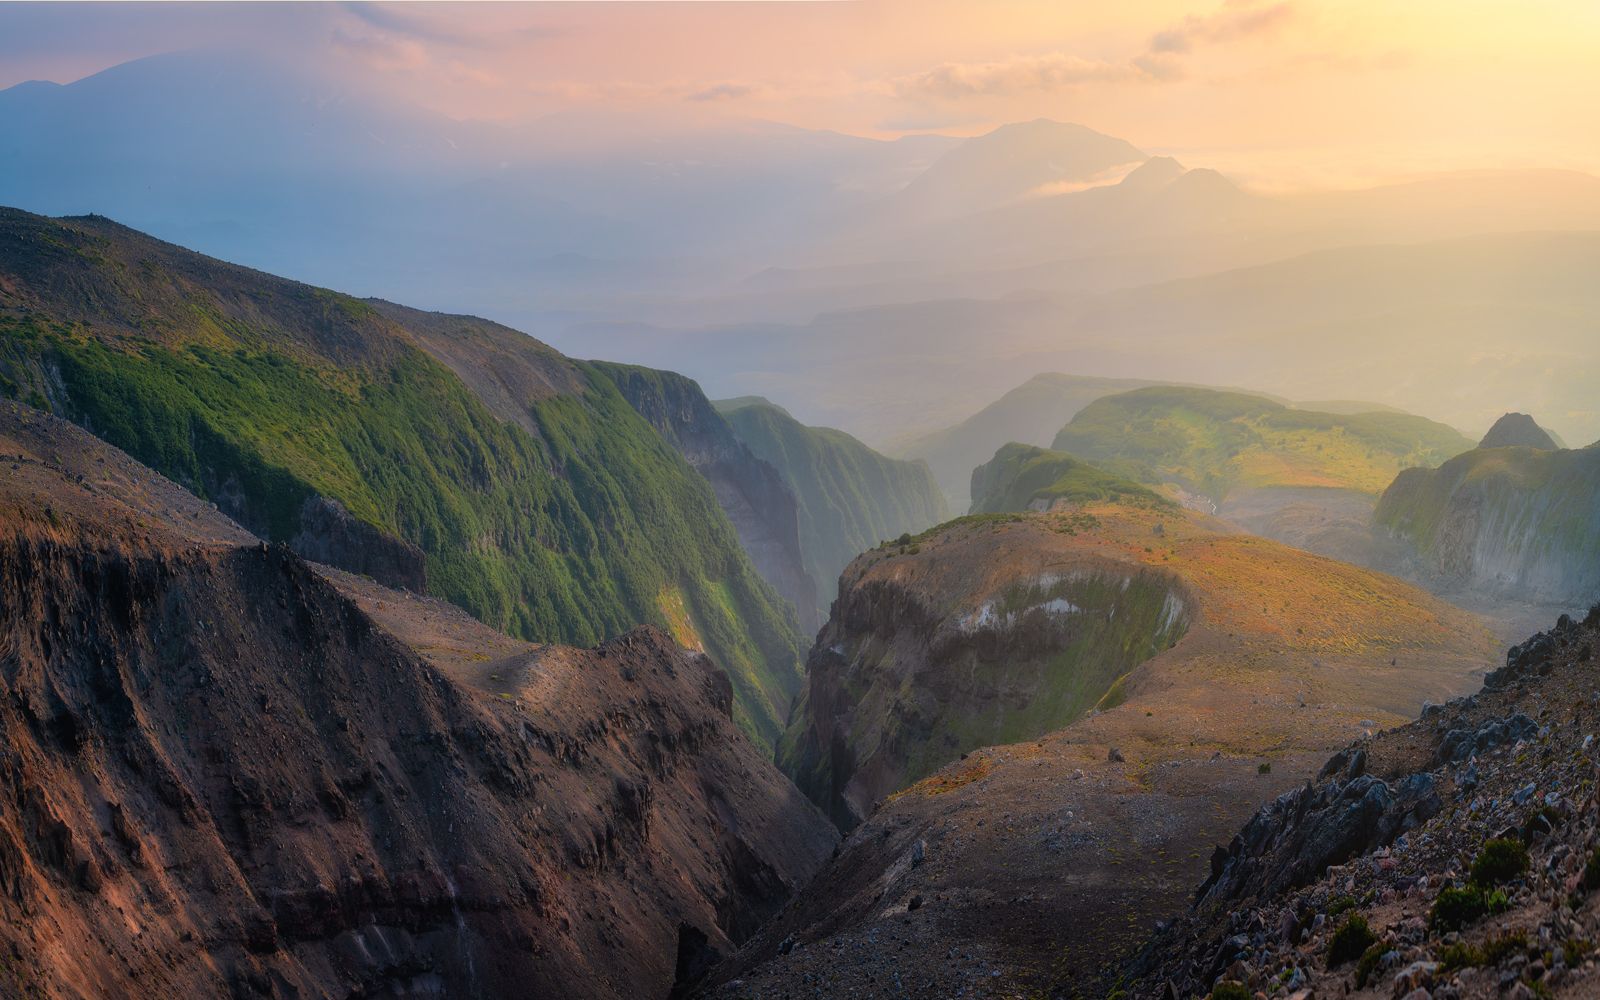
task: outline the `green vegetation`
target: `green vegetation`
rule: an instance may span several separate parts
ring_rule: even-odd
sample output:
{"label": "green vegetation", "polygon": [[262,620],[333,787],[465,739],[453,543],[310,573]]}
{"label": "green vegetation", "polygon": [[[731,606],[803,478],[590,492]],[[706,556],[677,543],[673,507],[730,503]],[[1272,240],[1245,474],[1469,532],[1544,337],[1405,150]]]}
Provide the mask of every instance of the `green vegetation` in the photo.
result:
{"label": "green vegetation", "polygon": [[1007,441],[1046,446],[1055,432],[1085,406],[1097,398],[1152,384],[1145,380],[1114,379],[1045,372],[1028,380],[959,424],[906,441],[889,451],[897,457],[925,460],[953,510],[969,509],[976,498],[968,493],[973,469],[991,458]]}
{"label": "green vegetation", "polygon": [[1529,866],[1529,855],[1526,847],[1519,839],[1505,838],[1496,838],[1485,843],[1472,863],[1470,870],[1470,880],[1475,884],[1487,887],[1505,883],[1523,874]]}
{"label": "green vegetation", "polygon": [[1585,863],[1581,885],[1584,890],[1590,892],[1600,889],[1600,848],[1595,848],[1590,854]]}
{"label": "green vegetation", "polygon": [[974,470],[972,476],[973,513],[1024,511],[1036,505],[1049,506],[1058,500],[1077,505],[1112,502],[1151,507],[1175,508],[1174,504],[1147,488],[1129,480],[1110,474],[1064,453],[1011,442],[1001,447],[990,461]]}
{"label": "green vegetation", "polygon": [[1196,388],[1152,387],[1101,398],[1085,407],[1058,433],[1051,447],[1103,467],[1108,472],[1148,484],[1175,483],[1220,502],[1236,489],[1271,487],[1315,487],[1345,489],[1376,495],[1405,467],[1435,465],[1472,447],[1472,443],[1450,427],[1412,415],[1390,412],[1335,414],[1292,408],[1256,395]]}
{"label": "green vegetation", "polygon": [[1378,940],[1371,930],[1365,917],[1360,914],[1352,914],[1343,922],[1330,939],[1326,960],[1331,968],[1359,958]]}
{"label": "green vegetation", "polygon": [[1471,944],[1463,941],[1449,946],[1441,953],[1440,962],[1444,970],[1448,972],[1470,967],[1495,966],[1513,955],[1528,950],[1529,940],[1525,931],[1518,930],[1504,933],[1487,939],[1480,944]]}
{"label": "green vegetation", "polygon": [[1430,914],[1430,922],[1435,929],[1444,932],[1459,930],[1485,916],[1504,911],[1510,904],[1504,891],[1496,889],[1491,890],[1479,885],[1469,885],[1464,887],[1452,887],[1442,890],[1436,898]]}
{"label": "green vegetation", "polygon": [[[799,682],[800,636],[770,590],[754,575],[708,485],[635,413],[603,374],[517,335],[539,364],[557,364],[577,388],[522,400],[526,421],[502,419],[453,370],[415,345],[428,339],[382,318],[369,303],[207,261],[112,226],[102,235],[16,213],[0,221],[52,230],[75,253],[29,264],[46,275],[33,290],[43,308],[0,312],[0,385],[7,395],[37,399],[228,511],[268,539],[290,541],[298,530],[301,504],[313,494],[337,499],[358,519],[414,544],[426,554],[429,589],[498,628],[530,640],[590,644],[646,621],[672,627],[665,595],[677,592],[704,647],[733,676],[739,722],[759,739],[773,739]],[[72,301],[49,299],[56,286],[74,289]]]}
{"label": "green vegetation", "polygon": [[736,404],[717,404],[736,435],[757,456],[777,468],[798,500],[801,545],[806,569],[818,586],[817,606],[825,612],[835,594],[839,575],[855,556],[898,534],[920,531],[944,520],[948,511],[925,463],[888,459],[842,431],[803,425],[777,406],[747,397]]}
{"label": "green vegetation", "polygon": [[1214,985],[1209,995],[1209,1000],[1253,1000],[1253,995],[1245,985],[1236,981],[1229,980],[1220,982]]}
{"label": "green vegetation", "polygon": [[1365,987],[1371,978],[1388,947],[1385,943],[1378,941],[1370,945],[1362,954],[1357,964],[1355,979],[1357,990]]}

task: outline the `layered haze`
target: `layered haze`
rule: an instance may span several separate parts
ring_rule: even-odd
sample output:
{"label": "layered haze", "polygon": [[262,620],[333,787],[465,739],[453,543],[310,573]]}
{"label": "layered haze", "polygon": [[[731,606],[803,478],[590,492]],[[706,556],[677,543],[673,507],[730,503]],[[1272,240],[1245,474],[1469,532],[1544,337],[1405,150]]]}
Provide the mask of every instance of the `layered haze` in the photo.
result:
{"label": "layered haze", "polygon": [[1003,3],[981,19],[960,5],[839,5],[317,6],[268,17],[259,10],[9,8],[0,84],[0,201],[49,215],[97,213],[231,261],[363,294],[488,315],[574,354],[683,371],[714,397],[766,395],[796,415],[892,450],[956,424],[1040,373],[1236,386],[1297,399],[1358,399],[1423,414],[1479,436],[1505,410],[1528,411],[1570,441],[1600,438],[1600,411],[1589,396],[1600,361],[1600,303],[1590,278],[1600,254],[1600,185],[1583,42],[1600,30],[1587,6],[1549,2],[1506,15],[1453,16],[1445,7],[1233,1],[1216,5],[1146,3],[1133,12],[1066,15],[1049,5]]}

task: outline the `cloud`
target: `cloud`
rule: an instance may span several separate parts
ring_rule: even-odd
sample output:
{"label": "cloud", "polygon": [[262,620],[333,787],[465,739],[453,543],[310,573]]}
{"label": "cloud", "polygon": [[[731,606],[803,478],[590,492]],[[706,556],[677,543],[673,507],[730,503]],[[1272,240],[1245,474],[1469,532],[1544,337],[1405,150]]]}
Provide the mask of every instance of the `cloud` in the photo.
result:
{"label": "cloud", "polygon": [[901,97],[953,100],[972,97],[1013,95],[1018,93],[1056,91],[1084,84],[1102,82],[1123,82],[1147,76],[1146,71],[1131,63],[1115,63],[1086,59],[1059,51],[1036,55],[1020,55],[997,61],[976,63],[945,63],[928,71],[897,79],[893,85],[894,92]]}
{"label": "cloud", "polygon": [[373,68],[382,71],[400,71],[422,69],[431,63],[426,49],[421,43],[411,39],[395,39],[383,34],[357,34],[337,27],[330,36],[334,47]]}
{"label": "cloud", "polygon": [[694,91],[686,95],[686,100],[701,102],[709,102],[736,99],[754,96],[759,92],[760,88],[750,84],[730,83],[722,83]]}
{"label": "cloud", "polygon": [[1199,44],[1227,42],[1273,30],[1294,16],[1295,8],[1290,0],[1263,5],[1254,0],[1228,0],[1217,11],[1209,15],[1192,15],[1179,24],[1155,34],[1149,44],[1150,54],[1188,54]]}
{"label": "cloud", "polygon": [[1091,59],[1060,51],[1014,56],[1001,60],[969,63],[948,62],[927,71],[890,80],[886,90],[895,96],[916,100],[950,102],[973,98],[1057,92],[1084,85],[1112,83],[1166,83],[1184,78],[1183,57],[1203,44],[1221,44],[1272,31],[1295,15],[1294,0],[1226,0],[1211,15],[1193,16],[1152,36],[1145,51],[1126,59]]}

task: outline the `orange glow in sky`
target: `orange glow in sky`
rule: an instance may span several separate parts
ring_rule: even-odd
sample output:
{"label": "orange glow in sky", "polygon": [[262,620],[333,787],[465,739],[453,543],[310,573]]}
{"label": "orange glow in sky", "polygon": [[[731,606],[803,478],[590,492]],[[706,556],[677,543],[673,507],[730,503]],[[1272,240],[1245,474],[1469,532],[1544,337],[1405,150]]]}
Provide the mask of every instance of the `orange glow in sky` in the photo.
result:
{"label": "orange glow in sky", "polygon": [[[1113,5],[1033,0],[862,0],[794,3],[627,3],[139,6],[65,5],[49,13],[54,32],[11,26],[12,43],[0,43],[0,87],[34,76],[65,81],[129,58],[185,47],[252,45],[318,63],[456,116],[506,118],[588,110],[642,113],[665,124],[719,117],[757,118],[876,136],[930,130],[969,135],[1003,122],[1043,117],[1084,123],[1153,150],[1193,158],[1269,186],[1355,182],[1428,170],[1538,165],[1600,171],[1600,4],[1589,0],[1211,0],[1140,0]],[[81,17],[81,30],[55,22]]]}

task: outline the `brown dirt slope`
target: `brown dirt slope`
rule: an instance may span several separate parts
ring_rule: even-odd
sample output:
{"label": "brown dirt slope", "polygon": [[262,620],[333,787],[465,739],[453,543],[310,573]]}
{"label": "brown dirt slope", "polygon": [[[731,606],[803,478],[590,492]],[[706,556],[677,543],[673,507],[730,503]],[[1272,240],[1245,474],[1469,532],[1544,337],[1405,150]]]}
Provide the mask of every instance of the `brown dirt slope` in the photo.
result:
{"label": "brown dirt slope", "polygon": [[861,678],[868,691],[830,704],[874,704],[873,680],[907,693],[928,686],[941,664],[925,660],[911,666],[892,629],[912,608],[960,621],[1014,582],[1094,563],[1169,575],[1188,603],[1192,622],[1177,644],[1143,662],[1116,686],[1121,703],[1038,738],[969,752],[888,800],[847,838],[839,856],[721,975],[720,996],[823,995],[890,996],[1103,996],[1121,960],[1140,943],[1154,921],[1180,909],[1205,873],[1210,845],[1227,838],[1259,804],[1315,772],[1332,750],[1365,731],[1403,722],[1427,699],[1439,701],[1473,687],[1494,658],[1494,641],[1475,618],[1399,581],[1230,530],[1209,516],[1100,506],[1056,513],[963,519],[928,534],[903,551],[888,548],[863,556],[847,575],[842,602],[855,590],[875,589],[881,609],[872,643],[857,635],[858,648],[893,648],[892,669]]}
{"label": "brown dirt slope", "polygon": [[[1589,998],[1600,994],[1600,822],[1595,787],[1600,771],[1600,699],[1595,655],[1600,644],[1600,606],[1579,623],[1563,615],[1554,628],[1516,646],[1478,694],[1428,709],[1418,721],[1356,742],[1328,761],[1316,782],[1294,790],[1260,810],[1217,855],[1195,905],[1158,934],[1130,969],[1124,984],[1132,997],[1202,997],[1225,981],[1269,997]],[[1340,952],[1335,939],[1358,942]]]}
{"label": "brown dirt slope", "polygon": [[745,936],[824,860],[836,835],[731,722],[727,676],[656,629],[642,628],[590,650],[527,646],[495,633],[452,608],[311,566],[280,547],[265,547],[202,502],[70,425],[12,404],[0,405],[0,893],[0,995],[59,997],[501,995],[662,997]]}

